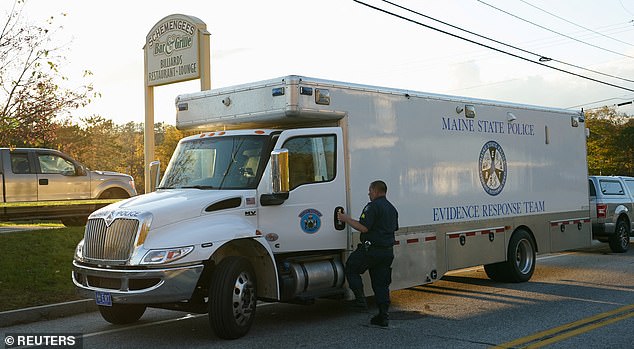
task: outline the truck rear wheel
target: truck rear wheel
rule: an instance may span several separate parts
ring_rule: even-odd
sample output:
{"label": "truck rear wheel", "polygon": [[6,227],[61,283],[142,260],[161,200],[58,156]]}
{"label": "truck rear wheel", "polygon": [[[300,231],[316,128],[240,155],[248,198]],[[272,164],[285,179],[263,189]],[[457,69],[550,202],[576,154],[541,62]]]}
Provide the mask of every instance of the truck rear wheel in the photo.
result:
{"label": "truck rear wheel", "polygon": [[628,251],[630,242],[629,231],[627,224],[623,219],[619,219],[616,226],[614,235],[610,236],[609,241],[609,245],[611,250],[616,253],[623,253]]}
{"label": "truck rear wheel", "polygon": [[504,282],[507,281],[508,277],[506,276],[505,269],[505,262],[499,262],[501,263],[497,263],[484,265],[484,269],[487,276],[492,280],[500,282]]}
{"label": "truck rear wheel", "polygon": [[221,261],[214,271],[209,289],[209,319],[211,327],[218,337],[226,339],[235,339],[244,336],[249,330],[254,320],[257,300],[257,290],[255,274],[251,265],[244,257],[227,257]]}
{"label": "truck rear wheel", "polygon": [[507,261],[503,262],[486,265],[484,267],[487,276],[493,280],[503,282],[512,282],[516,283],[529,281],[534,272],[536,259],[535,254],[535,249],[530,235],[527,231],[520,229],[514,233],[509,242],[507,254]]}
{"label": "truck rear wheel", "polygon": [[117,304],[113,303],[111,307],[105,306],[97,306],[103,318],[107,321],[113,324],[127,324],[135,322],[141,318],[144,313],[146,309],[146,305],[136,304]]}

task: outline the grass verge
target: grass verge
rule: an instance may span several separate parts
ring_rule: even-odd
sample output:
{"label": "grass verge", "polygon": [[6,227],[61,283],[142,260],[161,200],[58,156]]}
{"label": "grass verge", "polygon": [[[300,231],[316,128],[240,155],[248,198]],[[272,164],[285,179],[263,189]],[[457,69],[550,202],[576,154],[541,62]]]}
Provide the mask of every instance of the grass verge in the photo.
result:
{"label": "grass verge", "polygon": [[83,237],[84,227],[73,227],[71,228],[53,228],[0,234],[0,252],[2,256],[0,260],[0,311],[4,311],[81,299],[76,293],[71,277],[72,261],[76,245]]}

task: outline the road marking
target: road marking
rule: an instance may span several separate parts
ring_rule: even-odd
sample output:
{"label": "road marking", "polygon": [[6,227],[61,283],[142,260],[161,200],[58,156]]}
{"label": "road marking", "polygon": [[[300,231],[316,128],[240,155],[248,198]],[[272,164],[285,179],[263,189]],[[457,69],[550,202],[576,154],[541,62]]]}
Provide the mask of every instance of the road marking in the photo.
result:
{"label": "road marking", "polygon": [[176,322],[184,320],[197,318],[208,315],[206,314],[188,314],[185,316],[177,318],[158,321],[135,325],[117,328],[98,332],[94,332],[82,335],[83,338],[86,338],[101,335],[131,330],[162,324]]}
{"label": "road marking", "polygon": [[602,313],[560,326],[524,337],[505,343],[498,345],[492,348],[499,349],[504,349],[521,347],[524,348],[540,348],[547,345],[562,341],[569,338],[600,328],[619,321],[634,317],[634,304],[630,304],[607,312]]}
{"label": "road marking", "polygon": [[[83,334],[81,338],[87,338],[107,334],[120,332],[142,328],[169,323],[176,322],[184,320],[200,318],[209,315],[205,313],[203,314],[188,314],[184,316],[176,318],[157,321],[122,327],[120,327],[108,330]],[[257,307],[261,307],[270,306],[276,303],[262,302],[258,302]]]}
{"label": "road marking", "polygon": [[[447,271],[444,275],[450,275],[457,274],[465,272],[471,272],[480,270],[484,269],[482,265],[478,265],[480,266],[469,267],[461,269],[456,269]],[[558,253],[550,254],[539,256],[535,259],[539,260],[543,260],[555,258],[562,257],[576,253],[574,252],[561,252],[563,253]]]}

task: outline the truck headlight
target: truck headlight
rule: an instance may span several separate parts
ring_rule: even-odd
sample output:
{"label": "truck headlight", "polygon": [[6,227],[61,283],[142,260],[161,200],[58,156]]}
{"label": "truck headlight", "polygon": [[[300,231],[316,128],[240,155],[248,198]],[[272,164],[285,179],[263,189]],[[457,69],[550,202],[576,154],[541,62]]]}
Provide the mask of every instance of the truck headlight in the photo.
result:
{"label": "truck headlight", "polygon": [[142,260],[141,264],[160,264],[172,262],[184,257],[191,252],[195,248],[192,246],[183,247],[170,249],[156,250],[151,250],[146,253]]}
{"label": "truck headlight", "polygon": [[77,245],[75,251],[75,259],[78,260],[83,260],[83,255],[84,239],[82,239]]}

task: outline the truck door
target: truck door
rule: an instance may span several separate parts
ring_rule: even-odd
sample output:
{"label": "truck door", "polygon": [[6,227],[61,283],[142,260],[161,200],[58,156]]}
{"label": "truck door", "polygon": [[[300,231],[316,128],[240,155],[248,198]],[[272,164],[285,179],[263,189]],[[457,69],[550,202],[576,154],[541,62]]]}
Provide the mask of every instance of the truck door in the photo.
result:
{"label": "truck door", "polygon": [[346,206],[346,183],[344,165],[342,129],[337,127],[333,128],[301,129],[285,131],[280,134],[275,149],[286,148],[289,152],[289,197],[282,204],[274,206],[262,206],[258,216],[259,225],[275,253],[295,251],[345,249],[347,242],[347,236],[343,227],[335,225],[336,210]]}
{"label": "truck door", "polygon": [[5,176],[5,197],[7,202],[37,201],[37,181],[34,166],[34,164],[29,157],[29,153],[25,151],[17,151],[9,152],[9,171],[6,171]]}
{"label": "truck door", "polygon": [[75,163],[57,154],[44,152],[38,152],[36,156],[36,161],[38,165],[37,177],[38,191],[38,200],[42,201],[49,200],[65,200],[86,199],[90,199],[90,181],[86,173],[76,166]]}

